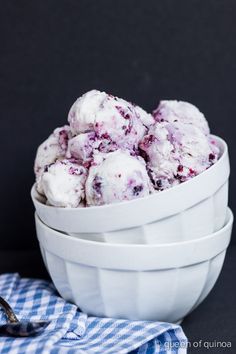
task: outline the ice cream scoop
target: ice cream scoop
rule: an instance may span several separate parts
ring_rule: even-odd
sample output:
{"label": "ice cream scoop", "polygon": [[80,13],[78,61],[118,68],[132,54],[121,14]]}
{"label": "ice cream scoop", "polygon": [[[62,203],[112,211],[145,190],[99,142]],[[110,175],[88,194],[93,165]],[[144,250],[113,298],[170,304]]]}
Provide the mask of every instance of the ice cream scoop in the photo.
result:
{"label": "ice cream scoop", "polygon": [[190,103],[182,101],[172,100],[162,100],[158,106],[153,112],[154,119],[158,122],[162,122],[164,121],[172,124],[177,122],[189,125],[192,125],[198,128],[207,135],[209,134],[209,127],[206,119],[197,107]]}
{"label": "ice cream scoop", "polygon": [[146,168],[144,160],[140,157],[139,158],[131,156],[125,151],[117,150],[117,151],[104,154],[100,153],[95,156],[91,167],[90,167],[85,189],[86,191],[86,195],[87,205],[100,205],[113,203],[132,199],[145,196],[149,194],[151,190],[151,184]]}
{"label": "ice cream scoop", "polygon": [[37,151],[34,166],[34,170],[36,177],[37,189],[40,194],[44,194],[43,193],[41,182],[41,177],[44,171],[45,167],[56,161],[58,158],[62,158],[65,156],[69,139],[71,135],[70,127],[67,125],[57,128],[54,131],[38,148]]}
{"label": "ice cream scoop", "polygon": [[82,166],[75,160],[62,159],[64,160],[58,160],[54,163],[48,166],[45,171],[42,175],[41,182],[44,194],[47,198],[49,205],[60,207],[78,207],[83,200],[84,196],[84,187],[87,174],[87,169]]}
{"label": "ice cream scoop", "polygon": [[205,170],[213,164],[217,160],[218,154],[218,150],[212,141],[213,140],[195,125],[182,123],[178,120],[177,122],[170,123],[166,121],[158,122],[151,127],[148,133],[143,139],[140,144],[140,149],[146,153],[147,165],[153,184],[157,190],[162,190],[179,183],[187,180],[197,175]]}
{"label": "ice cream scoop", "polygon": [[85,162],[91,159],[96,145],[98,146],[98,140],[97,140],[95,132],[91,131],[93,132],[83,133],[82,133],[76,136],[69,140],[68,144],[68,148],[66,156],[68,158],[75,158],[81,161],[81,162]]}
{"label": "ice cream scoop", "polygon": [[[102,152],[109,152],[120,148],[132,151],[136,150],[139,142],[145,134],[146,129],[139,117],[139,115],[132,104],[120,98],[95,90],[93,90],[88,92],[76,100],[69,111],[68,120],[72,131],[74,135],[91,132],[95,132],[96,148]],[[73,156],[74,150],[70,152]]]}

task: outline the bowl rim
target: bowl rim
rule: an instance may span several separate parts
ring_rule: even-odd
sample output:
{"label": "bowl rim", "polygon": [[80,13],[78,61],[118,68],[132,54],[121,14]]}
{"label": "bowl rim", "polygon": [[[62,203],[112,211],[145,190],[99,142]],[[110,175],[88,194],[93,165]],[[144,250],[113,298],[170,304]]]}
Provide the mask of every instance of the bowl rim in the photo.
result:
{"label": "bowl rim", "polygon": [[211,166],[206,170],[189,180],[185,182],[180,184],[164,190],[160,192],[153,193],[146,196],[130,200],[96,206],[91,206],[83,208],[59,207],[52,206],[41,202],[39,199],[42,199],[46,197],[40,195],[37,191],[36,187],[36,183],[34,183],[31,189],[31,196],[33,203],[43,209],[48,211],[53,209],[56,213],[58,211],[63,213],[74,212],[87,213],[92,212],[98,210],[101,212],[108,209],[117,208],[123,205],[131,205],[137,203],[138,200],[145,202],[152,199],[156,199],[159,194],[163,196],[173,192],[173,190],[180,190],[194,181],[201,179],[211,171],[213,173],[214,169],[216,169],[223,159],[225,159],[228,154],[228,147],[226,142],[220,137],[211,134],[210,137],[216,140],[218,146],[222,149],[222,153],[220,157],[216,162],[216,163]]}
{"label": "bowl rim", "polygon": [[207,241],[209,239],[213,238],[229,229],[233,223],[234,217],[232,210],[227,206],[227,212],[225,224],[221,229],[205,236],[189,240],[171,242],[156,244],[130,244],[114,243],[102,242],[89,239],[84,239],[69,235],[61,231],[56,230],[46,225],[40,218],[35,211],[35,219],[41,224],[44,229],[48,229],[54,234],[65,239],[71,238],[75,242],[83,244],[91,244],[96,245],[100,247],[111,248],[120,248],[118,249],[127,248],[143,248],[147,249],[160,248],[172,247],[196,243]]}
{"label": "bowl rim", "polygon": [[51,253],[61,258],[73,263],[78,263],[101,268],[132,270],[143,270],[166,269],[182,267],[191,265],[209,260],[226,250],[230,241],[231,231],[234,217],[232,212],[228,207],[226,223],[224,227],[216,232],[200,238],[180,242],[157,244],[112,244],[80,239],[63,233],[50,228],[43,223],[35,212],[35,218],[38,240],[42,247]]}

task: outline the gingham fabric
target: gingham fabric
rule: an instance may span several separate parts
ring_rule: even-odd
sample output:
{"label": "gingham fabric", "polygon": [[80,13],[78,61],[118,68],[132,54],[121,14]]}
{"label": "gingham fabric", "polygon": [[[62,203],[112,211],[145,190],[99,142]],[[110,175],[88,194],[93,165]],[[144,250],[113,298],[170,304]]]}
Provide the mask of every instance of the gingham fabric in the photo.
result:
{"label": "gingham fabric", "polygon": [[[52,284],[44,280],[39,280],[20,278],[19,274],[4,274],[0,276],[0,294],[11,306],[14,310],[18,318],[22,321],[27,321],[48,320],[49,323],[45,330],[37,336],[29,338],[17,338],[0,336],[0,353],[21,354],[92,354],[123,354],[127,353],[144,354],[164,353],[173,354],[175,353],[182,354],[186,353],[187,340],[180,326],[167,323],[120,320],[105,318],[88,317],[86,314],[80,312],[76,306],[67,302],[60,297]],[[6,323],[6,318],[2,309],[0,312],[0,325]]]}

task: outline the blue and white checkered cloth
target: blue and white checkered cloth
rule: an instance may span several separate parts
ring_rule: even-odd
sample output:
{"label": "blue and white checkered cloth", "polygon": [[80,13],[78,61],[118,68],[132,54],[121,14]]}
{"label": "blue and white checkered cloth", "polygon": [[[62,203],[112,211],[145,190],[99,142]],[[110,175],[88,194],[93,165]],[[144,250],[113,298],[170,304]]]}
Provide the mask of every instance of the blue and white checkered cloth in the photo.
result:
{"label": "blue and white checkered cloth", "polygon": [[[133,321],[104,318],[89,317],[85,314],[80,312],[76,306],[63,300],[57,293],[53,285],[45,280],[39,280],[20,278],[19,274],[5,274],[0,276],[0,294],[11,306],[15,311],[18,318],[23,321],[49,320],[50,322],[43,332],[37,336],[29,338],[17,338],[0,336],[0,353],[23,354],[95,354],[123,354],[132,352],[134,354],[152,354],[156,353],[165,354],[186,354],[187,340],[180,326],[167,323],[155,322]],[[0,309],[0,325],[6,323],[4,312]]]}

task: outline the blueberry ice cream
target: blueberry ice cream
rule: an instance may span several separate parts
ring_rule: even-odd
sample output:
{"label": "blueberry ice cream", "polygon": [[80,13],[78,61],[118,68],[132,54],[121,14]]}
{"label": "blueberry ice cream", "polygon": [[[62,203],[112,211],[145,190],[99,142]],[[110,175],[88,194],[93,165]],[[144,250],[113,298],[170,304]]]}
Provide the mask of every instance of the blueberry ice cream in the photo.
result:
{"label": "blueberry ice cream", "polygon": [[119,201],[129,200],[148,195],[152,188],[150,180],[146,170],[145,161],[140,157],[136,157],[132,156],[126,151],[117,150],[117,151],[104,154],[99,154],[95,155],[93,163],[89,170],[88,177],[86,183],[86,199],[88,205],[100,205],[113,203]]}
{"label": "blueberry ice cream", "polygon": [[210,133],[207,120],[197,107],[187,102],[171,100],[162,100],[152,114],[148,113],[142,108],[125,100],[98,90],[91,90],[80,97],[75,101],[68,113],[68,120],[69,124],[55,130],[38,148],[34,167],[37,191],[46,197],[48,205],[73,208],[97,206],[129,200],[146,196],[152,193],[156,193],[184,182],[198,175],[215,163],[219,156],[219,150]]}

